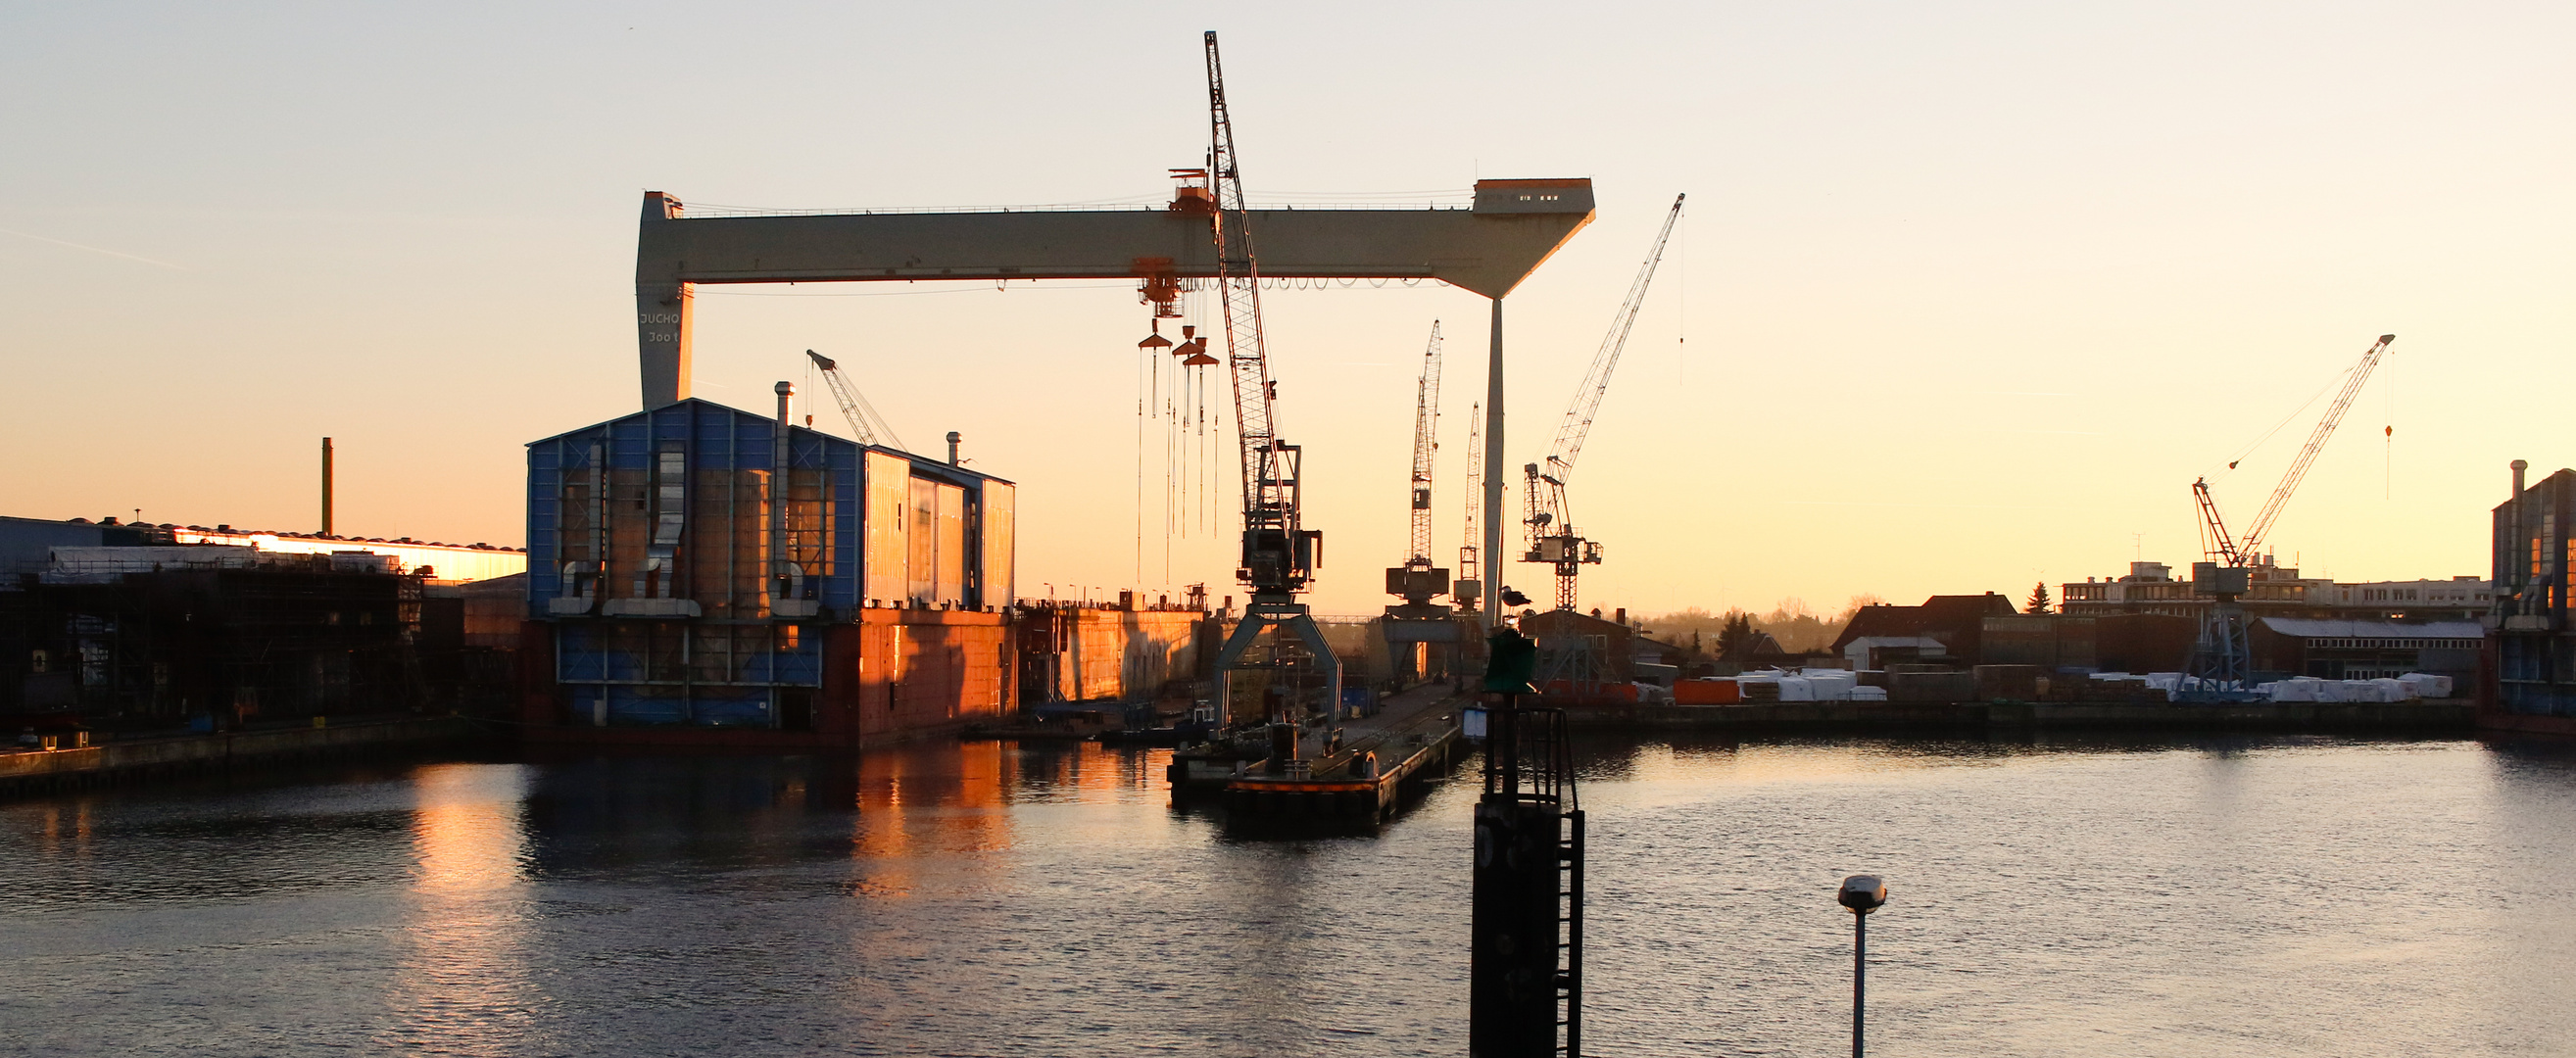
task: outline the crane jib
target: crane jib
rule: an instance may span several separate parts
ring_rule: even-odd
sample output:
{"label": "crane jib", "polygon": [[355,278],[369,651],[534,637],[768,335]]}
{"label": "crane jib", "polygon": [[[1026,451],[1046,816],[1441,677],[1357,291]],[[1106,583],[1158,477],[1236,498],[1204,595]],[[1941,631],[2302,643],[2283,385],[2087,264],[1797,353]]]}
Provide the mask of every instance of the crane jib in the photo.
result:
{"label": "crane jib", "polygon": [[1566,487],[1625,345],[1687,197],[1678,195],[1561,422],[1542,474],[1539,463],[1527,464],[1525,489],[1527,548],[1522,561],[1553,565],[1557,575],[1557,608],[1574,609],[1576,601],[1576,579],[1580,565],[1601,562],[1600,544],[1580,537],[1571,519]]}
{"label": "crane jib", "polygon": [[2256,561],[2272,527],[2326,443],[2395,339],[2393,334],[2382,335],[2347,372],[2343,385],[2243,536],[2231,538],[2211,496],[2205,479],[2194,483],[2195,496],[2203,518],[2204,550],[2214,559],[2236,567]]}

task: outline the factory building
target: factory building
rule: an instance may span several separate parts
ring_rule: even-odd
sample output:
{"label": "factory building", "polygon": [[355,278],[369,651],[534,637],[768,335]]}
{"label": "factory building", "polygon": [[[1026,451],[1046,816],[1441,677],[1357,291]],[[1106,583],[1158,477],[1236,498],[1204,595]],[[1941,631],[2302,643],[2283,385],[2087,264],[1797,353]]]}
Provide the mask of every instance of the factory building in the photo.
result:
{"label": "factory building", "polygon": [[[494,612],[492,586],[515,592],[525,555],[511,548],[235,530],[231,527],[0,517],[0,717],[13,727],[87,728],[132,733],[187,727],[207,730],[304,721],[313,717],[473,707],[508,692],[517,611]],[[503,617],[512,635],[494,635]]]}
{"label": "factory building", "polygon": [[2487,679],[2481,693],[2481,724],[2490,728],[2576,733],[2576,629],[2570,626],[2571,565],[2576,565],[2576,470],[2562,469],[2535,483],[2525,484],[2526,462],[2512,462],[2512,491],[2507,501],[2492,510],[2493,605],[2486,618]]}
{"label": "factory building", "polygon": [[871,737],[932,732],[995,719],[1016,704],[1009,611],[1014,601],[1013,483],[938,460],[843,439],[788,423],[784,399],[776,419],[690,398],[529,444],[529,568],[522,719],[539,740],[728,742],[855,747]]}
{"label": "factory building", "polygon": [[[2470,574],[2441,579],[2353,582],[2303,577],[2296,567],[2282,567],[2265,559],[2249,567],[2249,589],[2240,602],[2249,617],[2408,621],[2475,620],[2485,615],[2494,599],[2492,583]],[[2176,579],[2168,563],[2133,562],[2127,575],[2061,584],[2057,595],[2062,613],[2071,617],[2095,617],[2116,614],[2163,614],[2198,619],[2211,607],[2212,596],[2198,591],[2190,579]]]}
{"label": "factory building", "polygon": [[2249,631],[2252,668],[2257,673],[2339,680],[2391,678],[2419,672],[2452,677],[2456,688],[2470,687],[2477,674],[2484,632],[2477,622],[2456,620],[2411,622],[2266,617],[2255,621]]}

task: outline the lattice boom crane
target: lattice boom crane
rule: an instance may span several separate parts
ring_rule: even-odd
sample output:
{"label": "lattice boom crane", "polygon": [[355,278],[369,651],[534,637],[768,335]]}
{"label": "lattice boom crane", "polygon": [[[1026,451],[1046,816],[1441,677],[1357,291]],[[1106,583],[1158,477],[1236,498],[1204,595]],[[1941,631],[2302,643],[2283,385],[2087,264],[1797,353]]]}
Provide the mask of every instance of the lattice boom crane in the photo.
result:
{"label": "lattice boom crane", "polygon": [[1561,423],[1551,450],[1544,462],[1525,466],[1525,524],[1528,547],[1521,561],[1552,565],[1557,575],[1556,608],[1569,611],[1576,607],[1579,567],[1602,562],[1601,545],[1581,536],[1571,521],[1566,487],[1665,248],[1683,207],[1685,196],[1678,194],[1647,256]]}
{"label": "lattice boom crane", "polygon": [[1430,569],[1434,564],[1429,554],[1432,544],[1432,499],[1441,368],[1442,337],[1436,320],[1433,325],[1417,390],[1417,408],[1410,485],[1410,511],[1411,523],[1409,568]]}
{"label": "lattice boom crane", "polygon": [[1459,551],[1459,564],[1453,588],[1453,597],[1464,611],[1475,611],[1482,600],[1480,516],[1483,494],[1484,454],[1481,403],[1472,406],[1466,456],[1467,482],[1465,494],[1464,542]]}
{"label": "lattice boom crane", "polygon": [[[1238,577],[1252,590],[1244,617],[1220,649],[1215,667],[1222,681],[1267,628],[1292,633],[1303,646],[1307,666],[1322,678],[1322,705],[1338,718],[1340,697],[1339,663],[1305,605],[1296,600],[1320,560],[1320,532],[1302,528],[1300,448],[1283,442],[1277,434],[1275,383],[1270,378],[1263,333],[1258,263],[1223,79],[1217,33],[1208,30],[1203,37],[1211,120],[1211,141],[1207,170],[1209,195],[1193,195],[1185,188],[1172,205],[1175,212],[1205,213],[1210,219],[1229,369],[1233,382],[1243,484],[1244,524]],[[1274,721],[1294,721],[1294,716],[1273,716]]]}
{"label": "lattice boom crane", "polygon": [[883,445],[904,451],[904,446],[890,426],[850,385],[838,370],[836,362],[809,349],[806,354],[819,370],[853,430],[855,439],[863,444]]}
{"label": "lattice boom crane", "polygon": [[2262,554],[2270,530],[2291,497],[2396,337],[2392,334],[2382,335],[2347,373],[2341,390],[2312,430],[2306,442],[2243,536],[2232,538],[2222,520],[2205,478],[2194,482],[2193,488],[2202,519],[2204,550],[2212,560],[2233,567],[2252,565]]}

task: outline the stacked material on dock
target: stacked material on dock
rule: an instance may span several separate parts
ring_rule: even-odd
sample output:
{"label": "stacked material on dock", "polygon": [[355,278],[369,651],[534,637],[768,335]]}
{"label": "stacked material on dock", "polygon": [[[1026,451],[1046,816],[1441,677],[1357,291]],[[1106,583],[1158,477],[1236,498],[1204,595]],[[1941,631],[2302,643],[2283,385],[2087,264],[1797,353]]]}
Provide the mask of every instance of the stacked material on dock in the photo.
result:
{"label": "stacked material on dock", "polygon": [[[2455,685],[2451,677],[2410,672],[2404,676],[2340,680],[2303,677],[2253,684],[2249,692],[2275,702],[2363,703],[2393,703],[2428,698],[2449,698]],[[2182,673],[2166,672],[2135,675],[2126,673],[2096,673],[2087,678],[2100,683],[2140,685],[2151,692],[2159,692],[2170,702],[2184,694],[2202,691],[2234,691],[2245,689],[2232,684],[2223,686]]]}
{"label": "stacked material on dock", "polygon": [[1767,704],[1777,702],[1853,701],[1885,701],[1887,696],[1886,688],[1859,685],[1859,674],[1847,669],[1812,669],[1764,670],[1735,676],[1694,678],[1675,682],[1672,692],[1674,704],[1686,705]]}
{"label": "stacked material on dock", "polygon": [[2453,682],[2450,677],[2417,673],[2410,673],[2400,677],[2357,680],[2329,680],[2303,677],[2257,685],[2256,691],[2276,702],[2390,703],[2427,698],[2450,698]]}

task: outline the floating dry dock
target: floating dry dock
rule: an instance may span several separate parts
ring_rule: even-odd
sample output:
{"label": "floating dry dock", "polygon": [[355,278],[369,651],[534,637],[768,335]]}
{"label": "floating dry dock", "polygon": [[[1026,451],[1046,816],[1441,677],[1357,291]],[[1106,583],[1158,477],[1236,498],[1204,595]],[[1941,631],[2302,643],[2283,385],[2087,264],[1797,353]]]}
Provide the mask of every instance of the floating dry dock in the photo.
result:
{"label": "floating dry dock", "polygon": [[1263,819],[1374,822],[1394,812],[1407,785],[1448,771],[1463,746],[1457,709],[1466,699],[1435,683],[1392,697],[1378,714],[1345,725],[1341,747],[1324,754],[1319,733],[1307,733],[1298,760],[1276,768],[1267,760],[1235,764],[1215,757],[1176,754],[1169,775],[1175,790],[1221,790],[1228,814],[1238,819]]}

